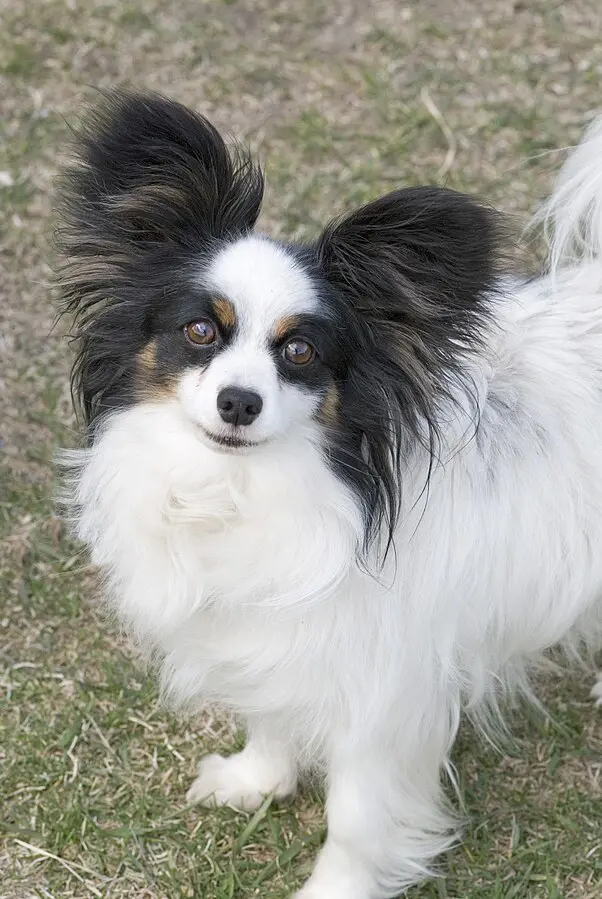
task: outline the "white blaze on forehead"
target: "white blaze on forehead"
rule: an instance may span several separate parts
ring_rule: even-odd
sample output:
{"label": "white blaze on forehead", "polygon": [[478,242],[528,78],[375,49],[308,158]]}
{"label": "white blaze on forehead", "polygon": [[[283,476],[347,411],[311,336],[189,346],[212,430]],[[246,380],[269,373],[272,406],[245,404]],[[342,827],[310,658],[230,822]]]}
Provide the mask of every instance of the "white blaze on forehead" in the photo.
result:
{"label": "white blaze on forehead", "polygon": [[232,302],[242,329],[248,333],[267,335],[279,319],[289,315],[311,312],[317,305],[316,294],[310,279],[299,262],[282,247],[265,238],[253,235],[239,240],[221,250],[204,273],[204,280],[212,290]]}
{"label": "white blaze on forehead", "polygon": [[221,347],[208,364],[190,369],[182,376],[179,387],[179,398],[189,418],[213,435],[228,435],[230,426],[221,419],[216,399],[225,387],[237,386],[258,392],[263,402],[261,414],[245,429],[250,441],[261,443],[283,434],[295,424],[305,427],[310,423],[319,401],[318,394],[298,389],[295,385],[281,381],[275,356],[271,346],[277,327],[282,325],[282,320],[317,310],[319,300],[310,275],[287,249],[265,238],[250,236],[225,246],[199,274],[203,287],[232,305],[236,321],[234,338]]}

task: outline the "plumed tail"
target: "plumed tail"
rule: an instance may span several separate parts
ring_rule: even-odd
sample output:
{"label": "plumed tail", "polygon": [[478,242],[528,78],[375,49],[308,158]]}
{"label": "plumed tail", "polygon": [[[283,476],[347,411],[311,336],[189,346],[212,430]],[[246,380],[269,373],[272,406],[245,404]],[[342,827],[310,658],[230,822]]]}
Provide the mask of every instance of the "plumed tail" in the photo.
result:
{"label": "plumed tail", "polygon": [[602,260],[602,116],[591,124],[580,143],[569,156],[561,170],[551,197],[535,217],[535,225],[543,225],[549,248],[548,253],[547,267],[552,277],[562,268]]}

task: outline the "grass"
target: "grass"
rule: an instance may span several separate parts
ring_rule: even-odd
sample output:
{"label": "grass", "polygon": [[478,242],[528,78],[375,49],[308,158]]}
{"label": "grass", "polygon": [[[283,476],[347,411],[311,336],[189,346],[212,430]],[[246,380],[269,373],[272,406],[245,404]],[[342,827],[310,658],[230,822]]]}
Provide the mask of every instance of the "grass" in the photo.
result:
{"label": "grass", "polygon": [[[441,183],[482,194],[522,222],[548,189],[562,156],[555,151],[573,143],[600,102],[602,13],[598,2],[472,0],[361,4],[348,0],[228,0],[199,0],[86,3],[81,0],[14,0],[4,5],[0,47],[0,74],[6,143],[0,211],[4,239],[0,321],[0,899],[111,897],[145,899],[285,897],[304,880],[324,833],[321,797],[310,784],[292,807],[262,809],[254,816],[185,808],[184,796],[200,754],[240,744],[231,723],[209,708],[199,720],[177,720],[159,705],[153,678],[94,604],[94,577],[52,513],[52,451],[77,440],[68,394],[69,351],[61,329],[54,329],[49,292],[52,182],[68,130],[92,85],[128,84],[163,90],[197,108],[258,150],[267,164],[268,194],[263,226],[276,236],[308,237],[332,215],[400,184]],[[444,876],[410,892],[413,899],[596,899],[602,895],[602,721],[588,702],[588,682],[552,674],[540,686],[551,717],[516,716],[514,748],[502,757],[482,746],[466,728],[454,753],[469,820],[465,842],[441,861]]]}

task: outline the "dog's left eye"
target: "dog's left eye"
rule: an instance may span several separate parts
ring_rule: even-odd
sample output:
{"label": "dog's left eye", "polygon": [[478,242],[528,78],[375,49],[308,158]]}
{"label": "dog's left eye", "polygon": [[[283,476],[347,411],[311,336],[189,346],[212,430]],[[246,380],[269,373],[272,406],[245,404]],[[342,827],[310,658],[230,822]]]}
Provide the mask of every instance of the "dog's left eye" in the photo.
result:
{"label": "dog's left eye", "polygon": [[207,346],[215,342],[217,335],[215,326],[208,320],[199,320],[190,323],[184,327],[184,331],[187,338],[191,343],[200,346]]}
{"label": "dog's left eye", "polygon": [[295,365],[306,365],[314,359],[316,353],[314,347],[309,343],[301,339],[293,339],[284,346],[283,353],[286,360]]}

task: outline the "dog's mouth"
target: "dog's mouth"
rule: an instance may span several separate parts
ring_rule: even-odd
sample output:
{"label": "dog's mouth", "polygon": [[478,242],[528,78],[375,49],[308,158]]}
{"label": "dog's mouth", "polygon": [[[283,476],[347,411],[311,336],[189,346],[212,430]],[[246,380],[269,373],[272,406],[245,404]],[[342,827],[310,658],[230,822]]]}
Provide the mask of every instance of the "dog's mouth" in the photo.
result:
{"label": "dog's mouth", "polygon": [[201,426],[201,431],[210,443],[223,450],[228,451],[244,450],[254,448],[261,445],[266,441],[253,441],[245,440],[235,435],[226,435],[213,433]]}

